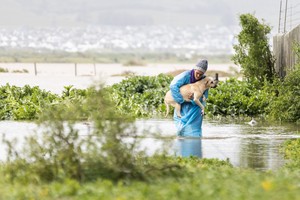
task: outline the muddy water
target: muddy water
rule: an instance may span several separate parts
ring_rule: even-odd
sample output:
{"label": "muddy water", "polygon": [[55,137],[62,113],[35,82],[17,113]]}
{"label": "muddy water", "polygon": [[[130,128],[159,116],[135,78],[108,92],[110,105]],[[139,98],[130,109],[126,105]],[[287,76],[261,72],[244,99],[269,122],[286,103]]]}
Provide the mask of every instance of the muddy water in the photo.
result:
{"label": "muddy water", "polygon": [[[202,158],[217,158],[223,160],[227,159],[235,166],[247,168],[253,168],[259,170],[278,169],[286,162],[280,152],[280,147],[287,139],[300,138],[300,128],[296,125],[291,126],[283,125],[276,125],[258,124],[254,126],[244,123],[223,123],[218,121],[204,120],[203,125],[203,136],[201,139],[197,138],[176,138],[176,130],[172,120],[159,120],[151,119],[149,120],[138,120],[136,123],[139,132],[144,135],[141,144],[141,148],[146,148],[149,155],[164,148],[166,148],[169,155],[184,156],[188,156],[192,155]],[[24,145],[24,137],[35,132],[41,132],[34,123],[28,122],[0,121],[0,134],[5,133],[5,137],[10,139],[17,138],[20,142],[19,146]],[[81,122],[75,126],[83,136],[89,133],[91,128]],[[4,160],[6,153],[5,147],[1,143],[0,148],[0,160]],[[144,130],[159,133],[155,136],[146,133],[142,133]]]}

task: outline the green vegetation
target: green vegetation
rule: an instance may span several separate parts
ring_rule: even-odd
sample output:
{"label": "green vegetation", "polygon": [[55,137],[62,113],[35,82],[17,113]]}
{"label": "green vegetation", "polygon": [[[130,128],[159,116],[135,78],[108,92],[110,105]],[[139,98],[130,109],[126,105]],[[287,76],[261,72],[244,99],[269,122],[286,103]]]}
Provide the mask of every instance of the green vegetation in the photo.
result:
{"label": "green vegetation", "polygon": [[7,73],[8,71],[8,69],[0,67],[0,73]]}
{"label": "green vegetation", "polygon": [[[0,174],[3,177],[0,182],[0,198],[3,199],[203,199],[216,199],[220,198],[225,199],[276,199],[281,200],[298,199],[300,193],[299,178],[299,164],[291,163],[286,167],[278,171],[260,172],[248,169],[241,169],[232,167],[228,162],[214,159],[201,159],[193,157],[187,158],[168,158],[164,157],[164,159],[179,167],[169,171],[153,175],[146,180],[122,178],[116,181],[110,177],[101,178],[101,173],[104,166],[109,166],[104,163],[98,163],[98,169],[93,171],[93,180],[79,181],[73,178],[64,178],[66,174],[62,173],[58,180],[47,182],[43,181],[36,176],[37,172],[33,170],[33,174],[26,174],[26,169],[30,171],[30,166],[14,166],[13,163],[1,167]],[[286,154],[288,158],[296,158],[299,162],[299,150],[300,144],[298,139],[288,143],[287,152],[292,152]],[[9,169],[20,176],[11,181],[11,177],[7,171]],[[96,166],[97,157],[93,156],[96,161],[91,163],[93,167]],[[157,172],[161,172],[166,169],[162,167],[158,168]],[[298,151],[293,153],[296,146]],[[28,179],[23,178],[27,176],[32,178]]]}
{"label": "green vegetation", "polygon": [[145,66],[146,65],[143,61],[136,59],[132,59],[127,61],[122,65],[127,66]]}
{"label": "green vegetation", "polygon": [[[272,84],[266,81],[262,83],[257,80],[253,79],[252,83],[231,78],[224,82],[220,82],[218,87],[209,91],[209,97],[207,101],[207,117],[221,116],[226,117],[261,117],[276,121],[299,122],[300,116],[299,112],[300,108],[300,101],[299,97],[300,91],[298,83],[300,82],[300,70],[298,69],[288,75],[283,82],[275,78]],[[164,103],[164,95],[169,89],[170,83],[173,77],[168,75],[161,74],[157,76],[129,76],[121,82],[105,88],[105,90],[109,90],[109,95],[114,104],[116,109],[122,114],[128,114],[136,118],[160,118],[164,116],[166,111]],[[76,89],[71,86],[67,86],[61,95],[57,95],[41,90],[37,87],[30,88],[30,86],[20,87],[7,85],[0,87],[1,100],[0,98],[0,119],[27,120],[37,119],[39,113],[43,112],[47,107],[62,103],[62,101],[67,100],[71,102],[85,99],[89,89]],[[87,119],[88,115],[83,118]],[[255,86],[260,84],[260,87]]]}
{"label": "green vegetation", "polygon": [[249,80],[255,78],[262,82],[263,82],[265,78],[269,81],[273,79],[275,74],[274,63],[274,59],[270,49],[267,35],[270,33],[271,29],[268,25],[259,22],[257,18],[250,14],[241,14],[240,17],[240,23],[242,30],[237,37],[239,43],[236,45],[234,45],[235,54],[232,58],[235,63],[240,65],[243,70],[244,76]]}
{"label": "green vegetation", "polygon": [[300,122],[300,84],[299,86],[300,80],[300,64],[298,64],[295,70],[287,75],[284,79],[284,81],[278,80],[272,86],[276,96],[272,98],[272,96],[270,96],[270,107],[268,108],[268,112],[271,119],[275,120],[280,121]]}
{"label": "green vegetation", "polygon": [[28,73],[30,72],[26,69],[21,69],[23,70],[13,70],[12,73]]}
{"label": "green vegetation", "polygon": [[[13,70],[12,73],[28,73],[28,70],[24,69],[20,70]],[[4,68],[0,67],[0,73],[7,73],[10,71],[6,68]]]}
{"label": "green vegetation", "polygon": [[[256,117],[260,116],[274,121],[299,122],[300,117],[299,112],[300,108],[298,95],[300,78],[299,70],[295,70],[295,72],[286,77],[286,81],[282,82],[278,79],[274,79],[272,84],[266,81],[262,83],[254,78],[251,83],[243,81],[232,78],[220,83],[218,87],[209,91],[209,97],[207,101],[207,115],[211,117],[220,115],[225,116],[236,117],[241,116]],[[122,113],[130,114],[135,117],[160,117],[164,116],[165,108],[163,101],[165,93],[169,90],[169,85],[172,79],[171,76],[162,74],[153,77],[143,76],[131,76],[119,83],[115,84],[109,88],[113,100],[116,104],[118,110]]]}
{"label": "green vegetation", "polygon": [[57,95],[52,94],[43,90],[41,90],[37,87],[31,87],[27,85],[23,87],[11,86],[7,84],[6,86],[0,86],[0,120],[29,120],[37,118],[37,114],[41,112],[44,107],[49,105],[58,101]]}
{"label": "green vegetation", "polygon": [[286,159],[290,161],[291,162],[287,163],[286,168],[288,168],[290,170],[299,170],[300,162],[300,139],[292,139],[294,140],[290,140],[286,141],[282,149],[284,153]]}
{"label": "green vegetation", "polygon": [[173,77],[161,74],[160,75],[151,77],[152,76],[135,76],[129,77],[119,83],[113,85],[109,90],[111,90],[110,94],[113,102],[115,102],[120,113],[127,113],[132,115],[135,117],[159,117],[163,116],[165,111],[164,98],[165,93],[169,90],[169,85]]}
{"label": "green vegetation", "polygon": [[270,102],[270,94],[268,88],[258,89],[254,84],[232,78],[224,82],[220,82],[220,83],[216,89],[209,89],[209,97],[207,101],[207,106],[208,114],[211,116],[221,115],[222,116],[233,116],[231,117],[240,116],[254,116],[263,115],[267,114],[266,109]]}
{"label": "green vegetation", "polygon": [[65,86],[65,90],[63,91],[61,96],[52,93],[48,91],[42,90],[37,86],[33,87],[26,85],[23,87],[12,86],[8,84],[0,87],[0,120],[33,120],[38,119],[39,114],[44,111],[47,107],[53,106],[57,104],[61,104],[63,100],[75,101],[79,99],[84,99],[89,89],[86,90],[76,89],[71,86]]}

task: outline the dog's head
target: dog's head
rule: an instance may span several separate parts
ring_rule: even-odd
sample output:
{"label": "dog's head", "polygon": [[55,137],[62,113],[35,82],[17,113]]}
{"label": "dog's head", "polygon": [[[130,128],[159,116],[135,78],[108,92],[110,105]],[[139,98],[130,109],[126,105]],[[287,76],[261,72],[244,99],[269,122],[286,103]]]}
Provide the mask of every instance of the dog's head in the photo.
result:
{"label": "dog's head", "polygon": [[211,77],[207,77],[204,79],[205,83],[205,87],[208,88],[213,88],[217,87],[218,81],[219,80],[215,80]]}

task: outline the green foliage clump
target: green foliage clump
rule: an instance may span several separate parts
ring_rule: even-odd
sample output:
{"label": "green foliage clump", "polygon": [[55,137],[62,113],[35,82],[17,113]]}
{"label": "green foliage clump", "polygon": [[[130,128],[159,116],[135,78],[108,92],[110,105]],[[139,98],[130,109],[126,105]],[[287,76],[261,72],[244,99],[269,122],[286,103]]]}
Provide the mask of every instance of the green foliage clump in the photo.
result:
{"label": "green foliage clump", "polygon": [[86,182],[79,182],[73,179],[66,179],[45,184],[41,183],[37,184],[33,182],[27,184],[0,182],[0,198],[3,199],[158,199],[162,200],[175,199],[204,199],[211,200],[220,199],[221,196],[223,200],[248,199],[272,199],[281,200],[298,199],[300,192],[299,180],[300,176],[299,171],[294,171],[282,170],[274,172],[260,172],[252,170],[231,167],[227,162],[213,159],[199,159],[191,157],[192,158],[180,158],[173,160],[182,166],[182,175],[178,177],[170,175],[152,178],[151,181],[147,181],[133,180],[129,182],[125,180],[120,180],[116,182],[108,179],[98,179],[94,181]]}
{"label": "green foliage clump", "polygon": [[300,80],[300,67],[299,63],[297,67],[296,65],[296,69],[289,73],[284,79],[284,81],[279,80],[278,79],[276,83],[274,83],[273,87],[276,87],[277,93],[277,97],[270,101],[269,113],[269,117],[274,120],[294,122],[298,121],[299,123],[300,117],[300,84],[299,86]]}
{"label": "green foliage clump", "polygon": [[0,67],[0,73],[7,73],[9,71],[7,70],[9,69],[5,68]]}
{"label": "green foliage clump", "polygon": [[44,90],[41,90],[38,86],[32,87],[26,85],[23,87],[11,86],[9,84],[0,87],[0,120],[29,120],[36,119],[38,114],[41,112],[42,108],[50,104],[54,103],[58,101],[58,96]]}
{"label": "green foliage clump", "polygon": [[234,78],[232,78],[220,83],[216,89],[210,89],[209,93],[209,97],[207,101],[207,109],[209,115],[234,116],[246,115],[247,116],[253,116],[260,115],[265,113],[265,109],[269,103],[269,94],[266,90],[262,89],[257,89],[254,84],[247,82],[238,80]]}
{"label": "green foliage clump", "polygon": [[21,69],[23,70],[13,70],[12,73],[28,73],[30,72],[26,69]]}
{"label": "green foliage clump", "polygon": [[[169,88],[172,76],[161,75],[154,77],[134,76],[122,81],[122,82],[115,84],[110,88],[109,88],[112,100],[116,102],[117,108],[120,112],[130,114],[135,117],[159,117],[164,116],[165,112],[164,97]],[[251,116],[264,115],[269,104],[269,100],[271,97],[267,86],[256,87],[259,82],[258,80],[250,82],[240,81],[234,78],[232,78],[224,82],[220,82],[218,87],[209,91],[209,97],[207,101],[206,112],[209,116],[221,115],[222,116]]]}
{"label": "green foliage clump", "polygon": [[282,148],[284,154],[286,159],[290,160],[289,161],[286,165],[286,168],[294,170],[299,170],[300,162],[300,139],[290,139],[292,140],[287,140],[284,144]]}
{"label": "green foliage clump", "polygon": [[72,86],[66,86],[61,96],[52,93],[41,89],[37,86],[32,87],[28,85],[22,87],[12,86],[8,84],[0,87],[0,120],[33,120],[38,119],[39,114],[45,109],[61,102],[68,99],[68,101],[82,100],[86,97],[88,89],[77,89]]}
{"label": "green foliage clump", "polygon": [[173,77],[171,76],[161,74],[157,76],[133,76],[126,79],[119,83],[115,84],[110,88],[109,88],[112,99],[116,104],[118,110],[122,113],[128,113],[132,115],[137,117],[160,116],[164,111],[165,113],[164,97],[169,88],[170,83]]}
{"label": "green foliage clump", "polygon": [[241,66],[244,76],[249,80],[255,78],[262,82],[263,82],[265,78],[269,81],[271,81],[275,74],[274,63],[274,59],[270,49],[267,35],[270,33],[271,29],[268,25],[259,22],[257,18],[250,14],[241,14],[240,17],[240,25],[242,26],[242,30],[237,37],[239,43],[233,46],[236,53],[232,58],[235,63]]}

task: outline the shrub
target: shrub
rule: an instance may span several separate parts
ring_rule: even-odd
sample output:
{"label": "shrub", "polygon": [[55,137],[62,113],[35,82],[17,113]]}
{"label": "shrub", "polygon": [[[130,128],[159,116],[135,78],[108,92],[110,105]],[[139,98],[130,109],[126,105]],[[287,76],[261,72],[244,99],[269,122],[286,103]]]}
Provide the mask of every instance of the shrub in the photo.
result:
{"label": "shrub", "polygon": [[39,114],[44,106],[54,103],[58,101],[58,96],[49,92],[42,90],[37,86],[33,87],[26,85],[23,87],[11,86],[9,84],[0,87],[0,120],[21,120],[36,119],[38,114]]}
{"label": "shrub", "polygon": [[299,86],[300,80],[300,66],[298,63],[298,65],[294,71],[288,74],[285,78],[283,82],[279,80],[277,82],[274,86],[276,86],[278,95],[277,94],[277,98],[274,98],[271,102],[270,100],[270,105],[268,109],[270,119],[277,120],[288,121],[293,122],[298,121],[299,123],[300,117],[300,84]]}
{"label": "shrub", "polygon": [[7,73],[8,71],[8,69],[0,67],[0,73]]}
{"label": "shrub", "polygon": [[286,164],[286,168],[290,169],[294,169],[299,170],[300,158],[300,139],[292,139],[285,141],[285,142],[281,149],[283,152],[286,159],[290,161]]}
{"label": "shrub", "polygon": [[274,63],[274,59],[270,49],[267,35],[270,33],[271,29],[268,25],[259,22],[257,18],[250,14],[241,14],[240,17],[240,24],[242,27],[242,31],[237,35],[238,44],[234,45],[235,55],[231,58],[235,63],[240,65],[243,71],[244,76],[249,80],[255,78],[262,82],[263,82],[266,77],[268,81],[272,80],[275,74]]}
{"label": "shrub", "polygon": [[128,113],[136,117],[161,116],[162,113],[165,112],[164,97],[166,93],[169,89],[169,85],[173,77],[161,74],[157,76],[136,76],[130,77],[126,79],[119,83],[115,84],[109,88],[112,100],[116,103],[118,110],[122,113]]}
{"label": "shrub", "polygon": [[[116,102],[117,108],[120,112],[130,114],[135,117],[159,117],[164,116],[165,111],[164,98],[165,93],[169,90],[169,85],[173,77],[161,74],[161,75],[154,77],[150,77],[136,76],[128,78],[119,83],[115,84],[110,88],[109,88],[112,100]],[[207,103],[207,114],[210,116],[216,115],[229,116],[236,116],[243,115],[248,116],[263,115],[267,106],[269,105],[270,94],[268,93],[269,88],[261,86],[261,89],[257,89],[256,84],[260,84],[258,80],[250,82],[240,81],[234,78],[228,80],[220,83],[218,87],[209,91],[209,97]]]}
{"label": "shrub", "polygon": [[232,78],[225,81],[219,83],[218,87],[214,89],[210,89],[207,104],[208,115],[236,116],[243,115],[249,116],[253,116],[257,115],[264,114],[266,106],[270,103],[268,102],[269,96],[267,91],[262,89],[258,89],[251,83],[243,81],[240,81],[234,78]]}

